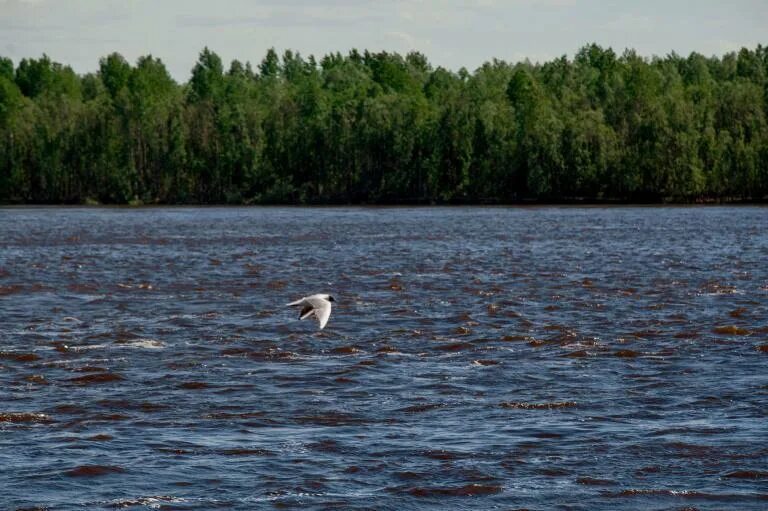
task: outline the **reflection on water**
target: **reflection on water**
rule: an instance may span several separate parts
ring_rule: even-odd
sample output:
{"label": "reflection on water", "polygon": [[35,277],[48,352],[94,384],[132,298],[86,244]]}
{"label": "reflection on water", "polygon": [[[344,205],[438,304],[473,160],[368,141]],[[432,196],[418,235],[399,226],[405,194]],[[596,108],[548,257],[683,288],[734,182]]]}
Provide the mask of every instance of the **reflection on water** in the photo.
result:
{"label": "reflection on water", "polygon": [[[768,264],[768,209],[757,207],[700,208],[316,208],[0,209],[0,503],[2,508],[251,509],[261,507],[331,509],[554,509],[765,509],[768,505]],[[314,322],[299,322],[283,304],[313,292],[332,292],[338,301],[327,328],[319,333]]]}

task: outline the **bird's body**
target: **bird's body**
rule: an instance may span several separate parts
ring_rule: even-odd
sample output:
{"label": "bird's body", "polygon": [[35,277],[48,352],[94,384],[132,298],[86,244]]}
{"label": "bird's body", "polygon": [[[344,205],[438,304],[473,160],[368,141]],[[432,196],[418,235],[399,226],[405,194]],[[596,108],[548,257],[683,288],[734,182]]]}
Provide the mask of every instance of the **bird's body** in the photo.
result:
{"label": "bird's body", "polygon": [[287,306],[302,306],[299,316],[300,320],[313,316],[318,320],[320,331],[326,326],[331,313],[331,302],[335,301],[333,297],[327,294],[314,294],[287,304]]}

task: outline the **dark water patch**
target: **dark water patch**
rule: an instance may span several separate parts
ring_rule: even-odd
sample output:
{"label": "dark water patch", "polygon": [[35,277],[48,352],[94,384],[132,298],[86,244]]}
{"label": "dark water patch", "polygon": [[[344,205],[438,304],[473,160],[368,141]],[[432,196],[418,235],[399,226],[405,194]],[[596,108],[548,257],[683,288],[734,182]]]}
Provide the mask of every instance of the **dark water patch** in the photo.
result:
{"label": "dark water patch", "polygon": [[111,435],[107,434],[97,434],[86,438],[87,440],[92,441],[104,442],[113,440],[115,438]]}
{"label": "dark water patch", "polygon": [[645,330],[640,330],[632,332],[627,335],[639,339],[647,339],[661,337],[667,333],[665,331],[657,329],[643,329]]}
{"label": "dark water patch", "polygon": [[5,360],[17,362],[33,362],[41,360],[40,356],[34,353],[30,353],[10,352],[0,351],[0,360]]}
{"label": "dark water patch", "polygon": [[414,497],[477,497],[497,494],[503,492],[503,487],[499,485],[486,485],[473,483],[456,487],[412,487],[403,490]]}
{"label": "dark water patch", "polygon": [[668,442],[660,445],[659,447],[673,453],[677,456],[683,458],[711,458],[715,456],[722,456],[722,452],[720,448],[709,445],[695,444],[683,442]]}
{"label": "dark water patch", "polygon": [[768,471],[750,470],[738,470],[727,473],[722,476],[723,478],[734,479],[763,480],[768,480]]}
{"label": "dark water patch", "polygon": [[56,341],[52,343],[52,345],[56,351],[63,354],[69,353],[73,352],[72,351],[67,343],[62,341]]}
{"label": "dark water patch", "polygon": [[101,465],[83,465],[64,472],[64,475],[71,477],[96,477],[114,474],[120,474],[125,472],[125,469],[119,466]]}
{"label": "dark water patch", "polygon": [[132,417],[128,415],[120,413],[93,413],[86,416],[82,418],[79,422],[105,422],[126,421],[131,419]]}
{"label": "dark water patch", "polygon": [[740,327],[733,325],[725,325],[713,328],[713,333],[720,335],[743,336],[749,335],[753,332],[745,328]]}
{"label": "dark water patch", "polygon": [[53,422],[50,416],[42,413],[16,412],[0,412],[0,423],[27,424],[44,424]]}
{"label": "dark water patch", "polygon": [[356,346],[350,346],[340,346],[332,349],[331,352],[336,355],[353,355],[358,354],[363,352],[363,350]]}
{"label": "dark water patch", "polygon": [[501,340],[507,342],[513,342],[528,341],[532,340],[530,336],[520,335],[504,335]]}
{"label": "dark water patch", "polygon": [[465,342],[451,342],[447,343],[442,343],[434,345],[433,348],[440,351],[451,352],[456,352],[468,350],[472,350],[476,347],[473,344]]}
{"label": "dark water patch", "polygon": [[426,473],[419,473],[411,471],[401,471],[394,474],[398,479],[406,481],[426,479],[430,478],[430,474]]}
{"label": "dark water patch", "polygon": [[266,456],[274,456],[273,452],[266,449],[254,448],[228,448],[218,450],[217,453],[222,455],[229,456],[257,456],[261,457]]}
{"label": "dark water patch", "polygon": [[421,455],[427,458],[444,461],[451,461],[467,457],[465,453],[453,452],[443,449],[437,449],[435,450],[431,449],[422,452]]}
{"label": "dark water patch", "polygon": [[609,479],[595,478],[586,476],[584,477],[579,477],[576,481],[579,485],[594,486],[613,486],[618,484],[617,482]]}
{"label": "dark water patch", "polygon": [[627,489],[619,491],[603,491],[601,494],[606,497],[620,498],[633,497],[671,497],[677,499],[684,499],[708,501],[749,502],[750,501],[768,501],[768,494],[761,494],[715,493],[692,490],[654,489]]}
{"label": "dark water patch", "polygon": [[78,415],[87,413],[88,409],[84,406],[73,404],[62,404],[54,407],[53,410],[55,413],[59,414]]}
{"label": "dark water patch", "polygon": [[273,281],[267,282],[266,287],[271,290],[280,290],[284,288],[287,284],[287,282],[280,280],[275,280]]}
{"label": "dark water patch", "polygon": [[107,368],[99,366],[93,366],[87,365],[85,366],[78,367],[74,367],[71,369],[73,372],[84,373],[106,373],[108,372]]}
{"label": "dark water patch", "polygon": [[190,390],[198,390],[207,389],[211,387],[207,382],[199,381],[188,381],[190,382],[185,382],[178,385],[179,389]]}
{"label": "dark water patch", "polygon": [[614,352],[613,353],[614,356],[621,358],[635,358],[642,355],[641,353],[634,350],[626,349],[621,349],[623,350],[618,350]]}
{"label": "dark water patch", "polygon": [[50,383],[43,375],[39,374],[29,375],[24,377],[23,381],[29,383],[40,385],[46,385]]}
{"label": "dark water patch", "polygon": [[97,372],[97,373],[71,378],[67,381],[76,385],[88,385],[114,383],[124,380],[123,376],[117,373],[103,372]]}
{"label": "dark water patch", "polygon": [[562,468],[545,468],[538,469],[539,474],[546,477],[564,477],[570,475],[570,471]]}
{"label": "dark water patch", "polygon": [[24,290],[24,286],[16,284],[11,285],[0,285],[0,296],[6,296],[15,294],[20,293]]}
{"label": "dark water patch", "polygon": [[635,475],[640,477],[644,477],[648,475],[660,473],[662,472],[662,467],[657,465],[650,466],[645,466],[640,468],[635,471]]}
{"label": "dark water patch", "polygon": [[443,403],[424,403],[426,404],[414,405],[399,409],[400,412],[407,413],[420,413],[438,409],[448,406]]}
{"label": "dark water patch", "polygon": [[728,312],[728,315],[733,318],[741,318],[744,314],[748,312],[749,309],[748,309],[744,307],[740,307],[735,309]]}
{"label": "dark water patch", "polygon": [[[530,434],[535,438],[544,439],[557,439],[562,438],[565,436],[559,433],[542,431],[537,431]],[[560,470],[558,469],[546,469],[549,470]]]}
{"label": "dark water patch", "polygon": [[341,444],[337,441],[332,439],[324,439],[317,442],[307,444],[307,448],[313,451],[327,453],[339,453],[345,450]]}
{"label": "dark water patch", "polygon": [[165,454],[169,454],[177,456],[181,456],[185,455],[194,454],[195,452],[191,450],[179,448],[163,447],[158,447],[154,450]]}
{"label": "dark water patch", "polygon": [[678,332],[673,335],[674,338],[679,339],[696,339],[702,336],[701,335],[698,331],[681,331],[683,332]]}

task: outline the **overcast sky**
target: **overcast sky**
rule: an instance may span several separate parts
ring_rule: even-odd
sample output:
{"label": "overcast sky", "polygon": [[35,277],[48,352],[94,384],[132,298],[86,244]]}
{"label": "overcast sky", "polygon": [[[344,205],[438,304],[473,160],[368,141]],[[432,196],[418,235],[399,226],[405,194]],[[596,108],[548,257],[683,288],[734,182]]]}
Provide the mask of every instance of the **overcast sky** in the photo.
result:
{"label": "overcast sky", "polygon": [[434,64],[456,70],[463,66],[471,71],[491,59],[544,61],[564,54],[571,57],[578,48],[592,41],[620,52],[629,47],[646,56],[697,51],[708,56],[768,43],[768,0],[653,0],[635,1],[625,0],[331,0],[326,2],[301,0],[0,0],[0,55],[12,58],[14,62],[46,53],[54,60],[71,65],[79,73],[97,70],[99,58],[116,50],[133,63],[139,56],[149,54],[162,59],[176,80],[186,81],[202,47],[207,46],[220,55],[226,63],[235,58],[257,64],[270,46],[281,52],[288,48],[318,57],[333,51],[347,52],[351,48],[405,52],[418,49]]}

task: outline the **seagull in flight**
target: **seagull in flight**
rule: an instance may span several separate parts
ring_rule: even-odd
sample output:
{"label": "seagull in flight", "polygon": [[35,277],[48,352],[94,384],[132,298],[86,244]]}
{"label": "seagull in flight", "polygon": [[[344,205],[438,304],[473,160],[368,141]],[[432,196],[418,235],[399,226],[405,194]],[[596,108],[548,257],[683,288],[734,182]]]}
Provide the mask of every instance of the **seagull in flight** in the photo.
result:
{"label": "seagull in flight", "polygon": [[319,329],[322,330],[326,325],[331,313],[331,302],[335,301],[333,297],[328,294],[316,294],[308,296],[287,304],[287,306],[302,306],[298,319],[303,320],[314,315],[319,323]]}

